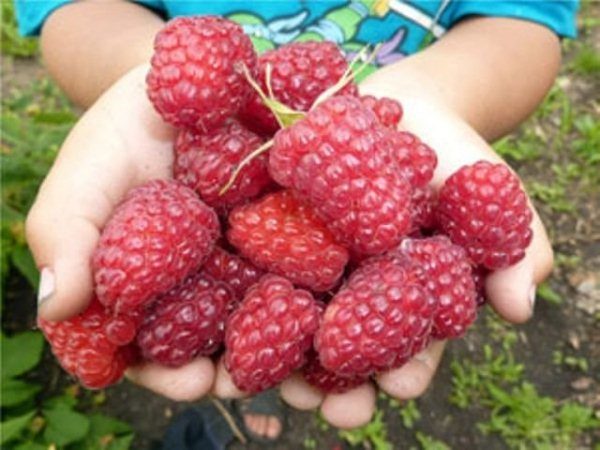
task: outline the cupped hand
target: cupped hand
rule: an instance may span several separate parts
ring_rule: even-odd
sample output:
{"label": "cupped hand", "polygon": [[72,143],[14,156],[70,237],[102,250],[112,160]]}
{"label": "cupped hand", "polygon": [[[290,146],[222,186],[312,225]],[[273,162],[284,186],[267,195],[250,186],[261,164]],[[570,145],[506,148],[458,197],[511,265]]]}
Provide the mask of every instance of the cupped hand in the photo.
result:
{"label": "cupped hand", "polygon": [[[42,276],[40,285],[38,314],[44,319],[56,321],[68,318],[85,309],[93,293],[93,281],[90,265],[90,259],[103,227],[115,207],[131,188],[152,179],[168,178],[172,176],[172,144],[174,133],[153,110],[145,91],[145,78],[148,66],[139,66],[126,74],[109,89],[100,98],[82,117],[66,139],[52,168],[43,183],[26,222],[27,239]],[[183,367],[172,370],[152,363],[130,368],[127,374],[132,380],[160,394],[178,400],[194,400],[206,394],[214,384],[215,368],[210,358],[200,358]]]}
{"label": "cupped hand", "polygon": [[[395,98],[403,104],[404,112],[401,127],[414,133],[435,150],[438,156],[438,165],[432,183],[434,188],[439,189],[450,175],[463,166],[481,160],[503,162],[487,143],[463,120],[435,99],[435,93],[425,94],[417,89],[410,91],[397,89],[398,84],[383,74],[376,73],[361,84],[361,93]],[[369,421],[375,409],[376,390],[380,389],[397,399],[406,400],[420,396],[427,388],[434,376],[442,356],[445,342],[435,341],[402,367],[378,375],[372,383],[367,383],[346,393],[324,395],[309,385],[298,375],[291,377],[281,385],[282,397],[291,405],[301,409],[313,409],[319,407],[325,420],[339,428],[350,428],[362,425]],[[515,265],[492,273],[487,277],[485,285],[486,295],[490,305],[502,318],[513,323],[521,323],[529,319],[533,313],[536,286],[550,274],[553,262],[552,248],[538,215],[534,210],[534,218],[532,223],[533,239],[527,250],[525,258]]]}

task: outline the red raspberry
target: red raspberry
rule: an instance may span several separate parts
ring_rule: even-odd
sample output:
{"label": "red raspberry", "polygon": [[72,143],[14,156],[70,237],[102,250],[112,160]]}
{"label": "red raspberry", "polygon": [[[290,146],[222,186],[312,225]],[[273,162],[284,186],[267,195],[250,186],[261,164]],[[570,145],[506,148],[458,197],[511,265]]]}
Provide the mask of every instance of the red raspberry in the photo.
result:
{"label": "red raspberry", "polygon": [[223,282],[216,281],[203,273],[196,273],[158,299],[147,314],[138,334],[137,341],[144,358],[167,366],[178,367],[187,363],[197,356],[208,356],[217,351],[224,338],[224,328],[229,306],[235,299],[233,290]]}
{"label": "red raspberry", "polygon": [[437,197],[435,192],[432,187],[428,186],[414,188],[411,200],[411,205],[412,225],[413,231],[426,230],[432,230],[436,228],[436,213]]}
{"label": "red raspberry", "polygon": [[446,236],[436,236],[431,238],[419,239],[406,239],[401,243],[399,251],[421,267],[424,273],[423,284],[437,300],[438,304],[432,329],[432,337],[439,339],[455,338],[464,335],[467,329],[475,321],[477,308],[476,301],[476,289],[473,279],[471,264],[466,251],[461,247],[454,245]]}
{"label": "red raspberry", "polygon": [[276,274],[284,276],[294,283],[319,291],[325,291],[333,287],[342,275],[349,256],[347,251],[337,243],[332,235],[310,206],[299,201],[288,191],[280,191],[269,195],[256,202],[234,209],[229,216],[230,228],[227,235],[230,242],[245,256],[259,267]]}
{"label": "red raspberry", "polygon": [[287,279],[273,275],[265,275],[257,284],[250,288],[241,304],[227,321],[225,342],[226,346],[225,364],[238,388],[251,393],[259,392],[274,386],[283,380],[294,370],[305,364],[305,354],[311,346],[313,336],[319,325],[320,312],[316,302],[308,291],[295,289]]}
{"label": "red raspberry", "polygon": [[487,302],[486,294],[485,289],[485,280],[488,274],[489,274],[489,270],[481,266],[478,266],[473,269],[473,279],[476,289],[477,294],[476,301],[478,307],[484,306]]}
{"label": "red raspberry", "polygon": [[[59,322],[52,322],[42,319],[38,319],[38,325],[43,332],[51,346],[52,352],[66,371],[77,378],[86,388],[99,389],[118,382],[122,377],[128,365],[134,362],[133,358],[134,354],[129,346],[122,346],[114,344],[108,336],[106,328],[114,318],[112,314],[105,310],[95,297],[93,298],[87,309],[78,315],[67,320]],[[127,330],[128,334],[135,336],[136,329]],[[132,321],[129,326],[134,326]]]}
{"label": "red raspberry", "polygon": [[166,122],[180,128],[195,128],[204,132],[217,127],[228,117],[235,115],[246,101],[251,92],[251,88],[244,76],[242,66],[246,65],[252,73],[256,70],[257,58],[250,40],[239,25],[226,19],[213,16],[202,17],[182,17],[170,20],[157,35],[154,44],[154,54],[151,60],[151,68],[147,76],[147,89],[148,95],[155,108]]}
{"label": "red raspberry", "polygon": [[407,179],[413,187],[424,187],[432,179],[434,171],[437,165],[437,155],[430,147],[425,144],[416,136],[408,132],[394,130],[389,133],[392,149],[392,155],[399,167],[401,172]]}
{"label": "red raspberry", "polygon": [[302,372],[304,379],[310,384],[327,393],[341,393],[346,392],[354,388],[359,386],[367,381],[369,377],[357,376],[343,377],[324,368],[320,363],[316,352],[310,351],[307,356],[308,360],[307,364],[303,367]]}
{"label": "red raspberry", "polygon": [[235,293],[236,299],[241,300],[244,296],[248,288],[257,282],[263,276],[264,272],[253,265],[253,264],[238,256],[230,253],[218,247],[213,251],[209,256],[202,267],[202,272],[219,281],[226,283]]}
{"label": "red raspberry", "polygon": [[472,165],[464,166],[447,179],[440,192],[437,212],[439,227],[457,244],[466,248],[473,262],[493,270],[503,268],[514,264],[523,258],[532,238],[532,232],[530,225],[533,216],[525,193],[517,176],[512,173],[506,165],[500,163],[496,164],[485,161],[480,161]]}
{"label": "red raspberry", "polygon": [[[308,111],[321,93],[338,82],[348,68],[348,64],[339,47],[331,42],[308,42],[294,42],[266,52],[259,57],[259,75],[258,82],[264,92],[269,95],[266,80],[266,68],[269,64],[271,68],[271,86],[274,97],[279,101],[294,110],[299,111]],[[242,121],[267,134],[273,134],[279,127],[275,118],[268,108],[264,105],[258,94],[255,92],[241,113]],[[350,83],[341,91],[349,95],[357,95],[357,88],[354,83]]]}
{"label": "red raspberry", "polygon": [[244,158],[263,143],[263,139],[251,132],[235,121],[229,121],[221,127],[206,134],[202,134],[189,130],[181,130],[174,145],[175,153],[174,175],[176,179],[197,192],[200,197],[210,206],[217,208],[227,208],[244,202],[260,194],[271,182],[267,169],[267,155],[263,154],[253,160],[241,170],[234,183],[223,196],[219,195],[221,188],[226,185],[235,169]]}
{"label": "red raspberry", "polygon": [[346,284],[333,298],[325,310],[321,326],[315,337],[315,347],[318,351],[321,364],[327,369],[343,376],[367,376],[379,371],[383,371],[401,366],[412,356],[421,350],[427,341],[431,328],[437,302],[421,283],[422,274],[417,267],[407,262],[397,261],[387,258],[379,258],[368,262],[353,273]]}
{"label": "red raspberry", "polygon": [[395,100],[386,97],[376,98],[370,95],[365,95],[360,97],[362,104],[370,110],[374,112],[381,124],[387,127],[395,129],[400,123],[403,113],[401,104]]}
{"label": "red raspberry", "polygon": [[155,180],[131,190],[123,201],[116,209],[104,229],[92,258],[92,266],[98,299],[106,306],[117,312],[131,312],[147,305],[158,295],[167,291],[191,274],[197,271],[211,251],[219,233],[219,223],[215,212],[201,201],[191,190],[175,181]]}
{"label": "red raspberry", "polygon": [[269,169],[272,176],[279,184],[293,189],[304,200],[310,203],[339,240],[357,254],[371,255],[381,253],[397,245],[410,228],[410,205],[411,187],[390,160],[388,135],[390,131],[379,123],[374,113],[363,106],[359,99],[347,95],[330,98],[308,113],[306,117],[276,134],[273,147],[270,152]]}

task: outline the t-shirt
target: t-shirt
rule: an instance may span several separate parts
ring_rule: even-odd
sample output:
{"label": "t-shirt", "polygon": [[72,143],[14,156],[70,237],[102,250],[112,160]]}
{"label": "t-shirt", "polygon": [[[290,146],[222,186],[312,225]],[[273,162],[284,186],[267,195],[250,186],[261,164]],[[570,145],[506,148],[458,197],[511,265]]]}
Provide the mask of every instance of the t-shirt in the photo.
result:
{"label": "t-shirt", "polygon": [[[310,40],[329,40],[341,45],[349,56],[370,44],[381,44],[376,57],[376,65],[385,65],[415,52],[434,39],[440,37],[452,26],[466,16],[475,15],[516,18],[536,22],[549,28],[561,37],[574,37],[576,33],[575,18],[579,0],[520,0],[511,1],[489,0],[428,0],[424,1],[378,0],[227,0],[196,1],[186,0],[136,0],[136,2],[150,8],[167,19],[178,16],[211,14],[223,16],[241,24],[259,52],[293,41]],[[38,34],[44,21],[52,11],[72,0],[16,0],[17,14],[20,32],[25,35]]]}

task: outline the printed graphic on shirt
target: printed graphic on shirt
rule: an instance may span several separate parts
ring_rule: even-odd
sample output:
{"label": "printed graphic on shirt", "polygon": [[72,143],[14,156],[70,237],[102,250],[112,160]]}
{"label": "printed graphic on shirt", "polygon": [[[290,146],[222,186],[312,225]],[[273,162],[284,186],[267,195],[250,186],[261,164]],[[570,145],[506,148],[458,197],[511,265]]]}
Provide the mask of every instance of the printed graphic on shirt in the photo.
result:
{"label": "printed graphic on shirt", "polygon": [[273,17],[267,20],[254,12],[241,11],[227,14],[228,18],[242,24],[244,30],[251,38],[258,51],[262,52],[293,41],[326,40],[334,42],[344,49],[349,59],[354,58],[359,50],[370,44],[380,44],[373,66],[365,75],[379,66],[390,64],[417,50],[429,34],[438,37],[446,30],[436,23],[448,1],[433,1],[426,4],[427,10],[405,1],[395,0],[353,0],[344,2],[329,2],[332,6],[316,19],[307,2],[298,2],[302,5],[298,10],[288,15]]}

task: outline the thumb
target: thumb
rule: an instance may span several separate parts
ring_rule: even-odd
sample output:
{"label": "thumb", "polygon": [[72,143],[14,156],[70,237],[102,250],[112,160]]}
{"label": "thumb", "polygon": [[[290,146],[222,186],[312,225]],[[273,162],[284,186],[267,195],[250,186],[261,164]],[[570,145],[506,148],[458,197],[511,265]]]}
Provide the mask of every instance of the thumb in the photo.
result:
{"label": "thumb", "polygon": [[489,274],[485,283],[485,287],[488,300],[497,313],[509,322],[518,323],[525,322],[532,316],[537,285],[550,274],[553,264],[553,252],[545,230],[537,214],[534,211],[534,218],[532,223],[533,237],[532,241],[526,252],[525,258],[515,265]]}

